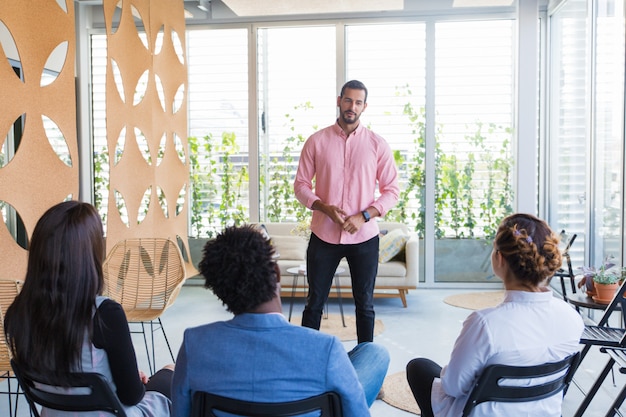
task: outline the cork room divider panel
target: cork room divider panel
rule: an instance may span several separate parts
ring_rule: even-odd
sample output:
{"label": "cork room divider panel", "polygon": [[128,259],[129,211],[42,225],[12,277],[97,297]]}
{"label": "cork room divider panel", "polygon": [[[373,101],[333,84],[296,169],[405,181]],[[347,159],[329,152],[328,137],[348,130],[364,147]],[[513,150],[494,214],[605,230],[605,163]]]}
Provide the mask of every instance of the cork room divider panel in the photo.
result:
{"label": "cork room divider panel", "polygon": [[73,0],[30,1],[0,0],[0,212],[0,279],[25,279],[28,241],[37,221],[49,207],[67,199],[77,199],[79,190],[79,161],[76,124],[75,81],[75,24]]}
{"label": "cork room divider panel", "polygon": [[187,66],[185,50],[185,28],[183,0],[103,0],[107,39],[106,112],[107,143],[109,159],[109,194],[107,214],[107,247],[109,251],[121,239],[136,237],[164,237],[177,241],[186,259],[187,276],[196,273],[189,255],[187,234],[189,173],[189,162],[187,142]]}

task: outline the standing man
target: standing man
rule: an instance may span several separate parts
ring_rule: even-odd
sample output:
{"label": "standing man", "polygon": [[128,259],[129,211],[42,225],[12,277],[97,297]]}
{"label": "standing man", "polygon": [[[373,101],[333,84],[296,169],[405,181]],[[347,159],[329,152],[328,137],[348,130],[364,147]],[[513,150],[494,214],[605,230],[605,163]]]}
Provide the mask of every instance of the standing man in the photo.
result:
{"label": "standing man", "polygon": [[[372,342],[375,317],[373,302],[373,292],[378,268],[379,232],[377,222],[371,220],[387,213],[397,202],[399,193],[396,166],[391,149],[383,138],[360,124],[360,116],[367,106],[367,89],[361,81],[351,80],[344,85],[337,100],[339,115],[336,123],[313,134],[304,144],[294,185],[295,195],[301,203],[312,210],[311,235],[307,252],[307,273],[309,290],[302,320],[302,326],[319,329],[323,307],[328,297],[334,274],[341,259],[346,258],[350,268],[353,297],[355,302],[358,343]],[[376,198],[377,184],[380,196]]]}

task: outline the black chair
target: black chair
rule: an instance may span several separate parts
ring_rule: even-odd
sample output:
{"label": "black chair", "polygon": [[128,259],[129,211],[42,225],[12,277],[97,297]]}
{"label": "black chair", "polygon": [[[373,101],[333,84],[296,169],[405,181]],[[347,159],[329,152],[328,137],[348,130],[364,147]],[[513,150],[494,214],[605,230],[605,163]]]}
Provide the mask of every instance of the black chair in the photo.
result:
{"label": "black chair", "polygon": [[[70,387],[71,393],[65,389],[51,386],[44,381],[26,375],[12,359],[11,365],[29,403],[33,415],[39,417],[39,412],[36,405],[57,410],[76,412],[87,411],[104,411],[118,417],[127,417],[123,407],[116,395],[111,389],[107,381],[100,373],[75,373],[71,375]],[[41,386],[46,385],[46,390]]]}
{"label": "black chair", "polygon": [[[601,347],[600,351],[609,355],[609,361],[594,384],[593,391],[597,391],[601,386],[609,371],[612,370],[614,363],[618,365],[620,373],[626,374],[626,349],[620,348],[611,348]],[[617,414],[622,415],[619,411],[619,409],[626,398],[626,384],[615,399],[605,417],[611,417]]]}
{"label": "black chair", "polygon": [[[601,348],[626,348],[626,330],[623,326],[626,324],[626,287],[626,280],[619,288],[612,300],[606,308],[600,321],[595,325],[585,325],[580,341],[584,346],[581,352],[581,360],[584,358],[592,346],[598,346]],[[574,416],[574,417],[582,417],[588,406],[599,389],[600,385],[612,367],[607,365],[602,373],[594,385],[585,397]],[[621,315],[620,319],[622,327],[609,327],[609,319],[614,311],[620,311]]]}
{"label": "black chair", "polygon": [[[584,358],[589,349],[593,346],[620,347],[626,347],[626,329],[623,327],[626,322],[626,310],[623,306],[626,300],[626,280],[618,289],[611,302],[607,305],[601,318],[597,325],[586,325],[580,340],[580,343],[585,345],[582,351],[581,360]],[[621,319],[622,327],[609,327],[609,319],[614,311],[621,311]]]}
{"label": "black chair", "polygon": [[300,400],[280,403],[260,403],[234,399],[198,391],[193,396],[191,417],[215,417],[214,410],[218,410],[240,416],[253,417],[285,417],[298,415],[318,410],[321,412],[320,417],[342,417],[341,403],[338,394],[332,392],[328,392],[312,397]]}
{"label": "black chair", "polygon": [[[491,365],[485,368],[479,377],[472,390],[463,410],[463,417],[469,417],[476,406],[484,402],[521,402],[536,401],[556,395],[562,391],[564,396],[571,381],[579,362],[580,353],[578,352],[559,361],[535,366],[529,366]],[[499,385],[500,380],[535,379],[553,376],[548,382],[539,382],[535,385],[523,386]]]}
{"label": "black chair", "polygon": [[[576,293],[575,277],[572,266],[569,251],[577,236],[576,234],[572,234],[567,242],[566,246],[562,252],[562,256],[566,259],[567,269],[561,268],[554,274],[554,277],[558,277],[560,280],[561,290],[563,299],[567,302],[568,301],[565,281],[567,278],[570,282],[571,288],[572,293]],[[564,229],[561,233],[561,236],[565,234]]]}

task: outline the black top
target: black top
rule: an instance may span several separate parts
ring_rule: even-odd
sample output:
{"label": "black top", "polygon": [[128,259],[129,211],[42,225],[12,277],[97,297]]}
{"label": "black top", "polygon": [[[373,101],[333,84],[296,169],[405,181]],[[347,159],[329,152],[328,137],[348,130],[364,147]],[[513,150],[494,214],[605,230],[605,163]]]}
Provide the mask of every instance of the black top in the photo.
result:
{"label": "black top", "polygon": [[117,389],[117,396],[124,405],[134,405],[140,402],[145,393],[145,387],[140,378],[134,349],[126,316],[120,304],[112,300],[108,299],[101,303],[94,316],[93,325],[93,343],[95,347],[105,350],[108,358],[113,379]]}

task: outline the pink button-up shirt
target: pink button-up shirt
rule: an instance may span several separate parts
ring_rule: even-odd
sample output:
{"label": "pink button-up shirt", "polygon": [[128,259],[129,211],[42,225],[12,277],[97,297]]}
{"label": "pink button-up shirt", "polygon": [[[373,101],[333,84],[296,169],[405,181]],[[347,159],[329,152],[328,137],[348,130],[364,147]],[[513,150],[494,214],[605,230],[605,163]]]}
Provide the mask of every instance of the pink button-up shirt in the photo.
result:
{"label": "pink button-up shirt", "polygon": [[[359,213],[371,206],[376,208],[383,217],[398,201],[399,190],[396,166],[391,149],[383,138],[360,124],[350,135],[346,136],[340,125],[336,123],[313,134],[305,143],[302,150],[294,185],[295,197],[306,207],[311,208],[316,200],[342,208],[349,216]],[[323,241],[334,244],[353,244],[365,242],[378,234],[379,230],[376,221],[366,222],[356,234],[346,232],[323,213],[315,210],[312,217],[311,231]],[[376,199],[376,189],[377,183],[380,195]]]}

